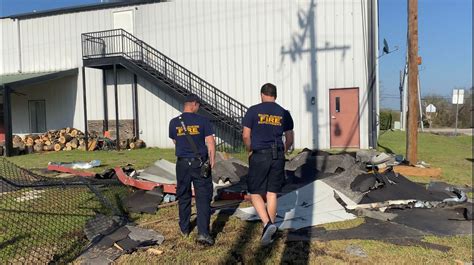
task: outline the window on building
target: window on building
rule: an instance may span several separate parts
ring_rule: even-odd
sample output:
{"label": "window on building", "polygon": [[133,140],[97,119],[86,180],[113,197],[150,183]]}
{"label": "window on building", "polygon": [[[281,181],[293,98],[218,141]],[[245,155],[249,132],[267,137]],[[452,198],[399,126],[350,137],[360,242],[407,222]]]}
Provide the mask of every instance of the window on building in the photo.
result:
{"label": "window on building", "polygon": [[29,100],[28,103],[29,112],[30,130],[31,133],[42,133],[46,131],[46,115],[45,100]]}
{"label": "window on building", "polygon": [[340,112],[341,111],[340,104],[340,97],[337,97],[335,98],[336,112]]}

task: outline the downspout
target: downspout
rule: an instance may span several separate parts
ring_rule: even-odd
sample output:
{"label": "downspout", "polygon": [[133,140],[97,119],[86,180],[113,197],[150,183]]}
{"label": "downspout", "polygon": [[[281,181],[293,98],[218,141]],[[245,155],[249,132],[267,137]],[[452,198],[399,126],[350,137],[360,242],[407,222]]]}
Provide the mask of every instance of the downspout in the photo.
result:
{"label": "downspout", "polygon": [[22,71],[22,62],[21,45],[21,32],[20,23],[20,19],[16,19],[17,29],[17,33],[18,51],[18,72],[21,73]]}
{"label": "downspout", "polygon": [[375,123],[373,135],[374,141],[374,148],[377,148],[378,144],[378,138],[380,131],[380,124],[379,119],[380,115],[379,94],[379,62],[378,64],[379,51],[378,47],[379,41],[379,4],[379,0],[374,0],[375,7],[373,15],[375,20],[373,24],[377,27],[374,33],[375,37],[374,38],[375,50],[374,48],[375,56],[374,54],[375,61],[374,59],[375,65],[375,93],[374,98],[376,111],[374,119],[374,123]]}
{"label": "downspout", "polygon": [[12,142],[13,138],[12,128],[12,124],[11,119],[12,121],[11,110],[11,87],[3,85],[2,84],[3,90],[3,102],[4,120],[5,142],[5,157],[9,157],[13,155],[13,146]]}

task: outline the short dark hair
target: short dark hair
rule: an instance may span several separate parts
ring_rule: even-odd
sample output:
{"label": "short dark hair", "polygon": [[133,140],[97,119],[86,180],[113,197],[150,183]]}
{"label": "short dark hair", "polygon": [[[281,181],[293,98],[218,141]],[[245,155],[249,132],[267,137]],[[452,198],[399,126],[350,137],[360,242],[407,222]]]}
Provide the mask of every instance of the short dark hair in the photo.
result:
{"label": "short dark hair", "polygon": [[187,94],[189,95],[185,96],[185,103],[189,102],[193,102],[200,103],[200,101],[199,97],[195,94],[191,93],[192,94]]}
{"label": "short dark hair", "polygon": [[275,98],[277,97],[277,90],[276,86],[270,83],[265,83],[261,88],[261,94],[263,94],[267,96],[271,96]]}

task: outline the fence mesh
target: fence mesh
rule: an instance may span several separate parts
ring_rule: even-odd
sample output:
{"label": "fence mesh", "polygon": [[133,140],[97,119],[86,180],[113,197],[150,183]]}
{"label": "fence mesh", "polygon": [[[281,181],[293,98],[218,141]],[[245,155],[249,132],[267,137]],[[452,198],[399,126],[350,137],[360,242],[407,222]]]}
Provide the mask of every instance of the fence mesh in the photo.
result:
{"label": "fence mesh", "polygon": [[89,178],[76,177],[56,178],[39,175],[15,165],[4,158],[0,158],[0,263],[45,263],[68,262],[78,256],[88,243],[83,231],[86,223],[98,214],[109,216],[118,215],[124,215],[117,203],[127,192],[127,188],[115,180],[101,180]]}

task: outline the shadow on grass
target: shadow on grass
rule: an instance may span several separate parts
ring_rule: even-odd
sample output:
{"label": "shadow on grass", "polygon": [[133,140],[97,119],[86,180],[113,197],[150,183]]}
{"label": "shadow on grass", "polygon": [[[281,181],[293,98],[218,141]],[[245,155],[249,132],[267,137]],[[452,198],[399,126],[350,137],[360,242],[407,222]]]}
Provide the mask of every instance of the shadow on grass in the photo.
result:
{"label": "shadow on grass", "polygon": [[383,149],[383,152],[393,154],[394,152],[393,150],[388,147],[381,145],[379,141],[378,146],[379,148]]}
{"label": "shadow on grass", "polygon": [[54,255],[52,259],[49,264],[57,264],[68,263],[73,262],[76,258],[78,256],[83,253],[82,252],[84,248],[84,247],[87,243],[85,239],[82,231],[75,231],[77,232],[71,234],[75,234],[73,238],[77,238],[68,248],[64,250],[59,254]]}
{"label": "shadow on grass", "polygon": [[[256,229],[262,225],[259,226],[260,222],[246,222],[244,227],[241,232],[238,240],[232,245],[231,249],[223,260],[222,264],[246,264],[243,257],[245,252],[249,250],[248,246]],[[261,260],[259,263],[263,263]]]}
{"label": "shadow on grass", "polygon": [[472,158],[466,158],[466,160],[470,162],[474,162],[474,159]]}
{"label": "shadow on grass", "polygon": [[16,236],[6,241],[0,243],[0,249],[3,249],[7,247],[8,246],[13,245],[25,238],[26,238],[30,235],[18,235],[20,236]]}
{"label": "shadow on grass", "polygon": [[215,220],[214,220],[212,224],[211,237],[216,238],[218,234],[220,234],[223,230],[226,224],[229,220],[231,215],[236,212],[237,207],[223,211],[225,210],[220,210]]}

